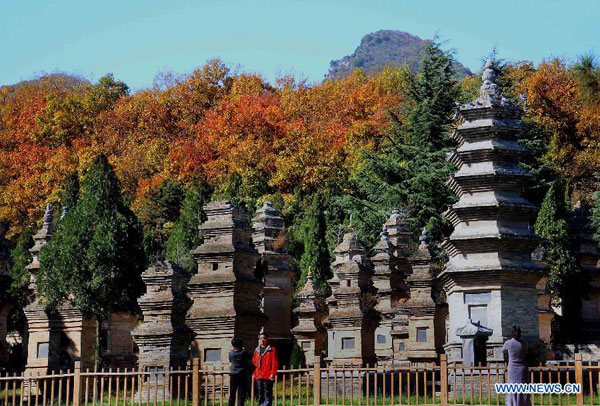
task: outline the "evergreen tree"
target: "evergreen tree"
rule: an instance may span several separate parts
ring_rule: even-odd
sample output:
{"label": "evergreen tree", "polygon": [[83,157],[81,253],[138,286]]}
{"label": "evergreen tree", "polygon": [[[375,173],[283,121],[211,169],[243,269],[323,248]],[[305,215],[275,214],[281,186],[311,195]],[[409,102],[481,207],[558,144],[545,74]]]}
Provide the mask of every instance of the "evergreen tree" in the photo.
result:
{"label": "evergreen tree", "polygon": [[61,221],[55,234],[48,244],[41,251],[41,265],[38,286],[38,293],[49,309],[54,308],[63,301],[68,300],[87,317],[94,315],[101,320],[106,318],[112,310],[134,310],[137,305],[136,300],[143,291],[143,285],[140,277],[145,261],[142,245],[142,233],[140,224],[134,214],[124,202],[121,192],[121,185],[106,157],[102,154],[95,158],[82,183],[80,197],[75,205]]}
{"label": "evergreen tree", "polygon": [[592,221],[592,226],[594,230],[594,239],[598,244],[598,248],[600,251],[600,189],[593,194],[593,200],[591,213]]}
{"label": "evergreen tree", "polygon": [[416,238],[425,225],[434,239],[439,241],[451,228],[450,223],[439,215],[453,202],[456,196],[445,186],[454,166],[445,159],[453,144],[450,135],[450,128],[455,102],[459,97],[459,91],[452,72],[452,56],[440,50],[436,43],[427,46],[421,72],[417,75],[410,76],[408,102],[399,108],[406,110],[407,122],[403,122],[391,111],[392,126],[389,135],[377,153],[364,152],[364,161],[354,176],[357,192],[340,200],[341,204],[352,211],[356,220],[355,228],[369,249],[376,243],[382,224],[394,208],[403,211]]}
{"label": "evergreen tree", "polygon": [[543,240],[542,245],[544,249],[544,256],[548,264],[548,281],[547,288],[553,299],[554,304],[559,304],[566,293],[565,286],[566,282],[578,272],[576,261],[570,248],[571,244],[568,232],[568,226],[567,219],[568,211],[565,203],[564,188],[562,185],[555,183],[549,189],[544,199],[535,224],[535,231]]}
{"label": "evergreen tree", "polygon": [[592,53],[581,57],[577,63],[573,67],[573,73],[578,85],[578,97],[590,108],[600,105],[600,67],[597,65],[595,56]]}
{"label": "evergreen tree", "polygon": [[24,292],[23,291],[29,280],[29,274],[25,268],[32,261],[32,257],[29,250],[34,244],[33,235],[35,234],[32,228],[29,228],[19,235],[15,246],[10,255],[8,272],[11,282],[10,289],[10,293],[19,297],[24,297]]}
{"label": "evergreen tree", "polygon": [[211,192],[206,185],[202,185],[190,187],[186,192],[182,211],[178,218],[166,244],[166,258],[171,261],[177,264],[190,273],[194,273],[197,267],[195,261],[189,252],[198,246],[202,241],[202,236],[198,228],[201,223],[207,220],[203,207],[209,200]]}
{"label": "evergreen tree", "polygon": [[171,179],[167,178],[158,186],[150,189],[139,211],[138,216],[143,228],[144,234],[144,249],[147,257],[150,262],[165,258],[166,243],[172,230],[173,224],[178,218],[182,205],[183,188],[182,184]]}
{"label": "evergreen tree", "polygon": [[73,207],[76,203],[79,197],[80,187],[79,177],[77,171],[74,171],[67,179],[65,183],[64,191],[61,197],[61,202],[62,206],[68,209]]}
{"label": "evergreen tree", "polygon": [[455,103],[459,97],[459,89],[454,77],[453,60],[451,55],[442,51],[437,44],[426,44],[425,53],[420,72],[416,75],[408,73],[410,104],[408,118],[408,126],[405,130],[408,143],[434,152],[452,145],[450,134],[448,127],[452,121],[452,114],[455,109]]}
{"label": "evergreen tree", "polygon": [[309,267],[312,271],[316,286],[323,292],[328,292],[328,287],[327,280],[331,277],[330,262],[330,255],[327,240],[327,228],[325,214],[323,210],[323,196],[319,193],[315,193],[306,200],[309,202],[300,223],[296,226],[301,240],[304,246],[302,255],[300,259],[300,267],[301,275],[297,286],[301,287],[305,283]]}
{"label": "evergreen tree", "polygon": [[575,342],[579,340],[581,331],[580,319],[581,303],[581,298],[585,293],[585,284],[572,250],[570,238],[568,232],[568,204],[566,188],[560,181],[556,181],[549,189],[545,197],[538,215],[534,230],[542,239],[542,246],[544,250],[544,256],[547,262],[548,279],[546,289],[551,296],[551,304],[556,305],[561,305],[563,310],[562,317],[557,317],[553,325],[553,340],[558,340],[566,342]]}

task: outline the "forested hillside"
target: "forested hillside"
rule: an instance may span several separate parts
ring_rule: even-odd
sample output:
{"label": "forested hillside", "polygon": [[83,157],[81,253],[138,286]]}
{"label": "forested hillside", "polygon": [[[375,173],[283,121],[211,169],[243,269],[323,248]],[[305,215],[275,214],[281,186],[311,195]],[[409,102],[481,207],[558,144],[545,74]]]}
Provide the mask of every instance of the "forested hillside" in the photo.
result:
{"label": "forested hillside", "polygon": [[[445,152],[454,146],[450,138],[454,101],[466,102],[477,96],[481,79],[469,75],[458,81],[448,55],[429,45],[424,49],[421,75],[404,68],[387,68],[369,77],[359,68],[346,77],[310,86],[289,76],[271,84],[253,73],[234,73],[219,60],[214,60],[184,76],[161,75],[153,88],[132,94],[127,85],[108,74],[95,83],[65,75],[49,75],[0,88],[0,220],[7,223],[14,264],[25,262],[31,231],[38,229],[47,201],[58,211],[68,199],[69,179],[85,179],[92,161],[103,152],[122,185],[124,197],[143,226],[145,252],[149,258],[165,256],[189,265],[188,247],[198,243],[194,227],[202,220],[201,205],[212,198],[227,198],[243,205],[251,212],[267,198],[283,212],[289,229],[287,238],[299,277],[310,265],[323,283],[327,275],[327,255],[347,227],[352,212],[355,228],[370,247],[376,241],[382,222],[395,207],[405,212],[416,235],[427,225],[437,241],[448,231],[439,214],[454,200],[443,184],[454,169],[445,162]],[[600,122],[599,71],[590,58],[571,66],[558,58],[535,65],[523,61],[498,66],[504,94],[518,102],[526,95],[527,110],[523,121],[530,127],[523,142],[533,151],[528,165],[536,176],[529,193],[538,204],[556,179],[568,185],[572,202],[583,198],[593,203],[593,192],[597,190],[595,174],[600,170]]]}

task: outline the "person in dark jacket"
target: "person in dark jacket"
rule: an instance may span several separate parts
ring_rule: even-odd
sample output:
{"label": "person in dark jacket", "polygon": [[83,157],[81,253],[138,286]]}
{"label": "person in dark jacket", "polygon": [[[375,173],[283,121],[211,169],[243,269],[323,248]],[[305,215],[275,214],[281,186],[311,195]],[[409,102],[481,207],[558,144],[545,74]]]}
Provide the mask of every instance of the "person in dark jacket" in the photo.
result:
{"label": "person in dark jacket", "polygon": [[273,386],[278,367],[278,360],[275,348],[269,345],[268,335],[262,332],[259,336],[259,345],[255,350],[252,361],[255,368],[253,375],[257,383],[259,406],[272,406],[273,400]]}
{"label": "person in dark jacket", "polygon": [[244,406],[247,393],[250,368],[250,356],[247,350],[243,346],[243,341],[238,338],[233,338],[231,342],[233,348],[229,353],[229,360],[231,365],[230,370],[230,385],[229,406],[235,406],[236,394],[237,392],[237,406]]}

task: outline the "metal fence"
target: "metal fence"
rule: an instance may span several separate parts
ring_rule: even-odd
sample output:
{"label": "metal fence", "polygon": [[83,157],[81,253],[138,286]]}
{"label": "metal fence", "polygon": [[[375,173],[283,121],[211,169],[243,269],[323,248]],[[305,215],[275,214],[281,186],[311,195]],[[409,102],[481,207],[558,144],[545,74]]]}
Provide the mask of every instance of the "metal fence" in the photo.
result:
{"label": "metal fence", "polygon": [[[503,365],[489,366],[475,366],[449,365],[443,355],[439,365],[415,365],[403,367],[319,367],[279,370],[274,383],[274,406],[348,405],[367,406],[483,405],[498,406],[505,403],[504,395],[496,393],[494,384],[506,382],[506,369]],[[76,362],[75,370],[41,376],[11,375],[0,377],[0,406],[167,406],[223,406],[229,403],[230,372],[201,366],[196,358],[188,368],[161,370],[157,369],[143,370],[138,369],[83,371]],[[600,405],[600,365],[582,362],[580,354],[576,354],[575,360],[558,365],[540,365],[529,369],[530,383],[579,383],[582,390],[580,394],[557,394],[531,395],[532,405]],[[259,406],[254,383],[250,387],[246,403],[250,406]]]}

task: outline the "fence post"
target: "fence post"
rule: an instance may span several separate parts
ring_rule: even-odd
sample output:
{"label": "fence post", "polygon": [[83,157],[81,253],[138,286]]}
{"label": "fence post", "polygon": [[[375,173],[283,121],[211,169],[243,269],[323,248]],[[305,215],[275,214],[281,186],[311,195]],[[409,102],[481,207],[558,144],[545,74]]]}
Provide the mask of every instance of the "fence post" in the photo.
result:
{"label": "fence post", "polygon": [[320,406],[321,402],[321,373],[320,356],[315,357],[314,372],[313,388],[314,406]]}
{"label": "fence post", "polygon": [[73,401],[72,406],[81,406],[81,390],[82,386],[81,381],[81,361],[75,361],[74,366],[74,378],[73,397]]}
{"label": "fence post", "polygon": [[199,358],[193,358],[192,363],[192,406],[198,406],[199,404]]}
{"label": "fence post", "polygon": [[582,357],[582,353],[575,353],[575,379],[576,383],[580,385],[580,391],[577,395],[577,406],[583,406],[583,401],[584,397],[583,392],[583,378]]}
{"label": "fence post", "polygon": [[448,402],[448,373],[447,354],[441,354],[440,357],[440,400],[442,406],[447,406]]}

